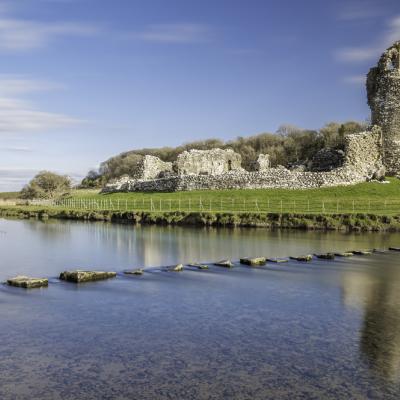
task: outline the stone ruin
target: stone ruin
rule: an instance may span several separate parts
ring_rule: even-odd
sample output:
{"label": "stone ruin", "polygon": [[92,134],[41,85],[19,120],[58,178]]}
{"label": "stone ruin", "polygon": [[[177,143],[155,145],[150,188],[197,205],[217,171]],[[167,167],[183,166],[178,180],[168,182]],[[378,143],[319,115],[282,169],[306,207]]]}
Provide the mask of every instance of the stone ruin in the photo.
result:
{"label": "stone ruin", "polygon": [[206,151],[202,150],[196,150],[184,151],[183,153],[179,154],[175,163],[174,168],[175,172],[180,176],[185,175],[218,175],[232,171],[242,171],[241,162],[241,156],[230,149],[224,150],[218,148]]}
{"label": "stone ruin", "polygon": [[383,147],[382,152],[383,162],[389,175],[396,175],[400,173],[400,41],[398,41],[383,53],[376,67],[371,68],[367,77],[367,89],[368,103],[371,109],[371,123],[381,127],[382,131],[382,141]]}
{"label": "stone ruin", "polygon": [[313,157],[310,170],[303,168],[288,169],[281,166],[271,168],[269,154],[260,154],[252,164],[248,172],[241,167],[241,156],[230,149],[194,150],[182,152],[174,163],[165,162],[154,156],[145,156],[131,177],[126,176],[106,185],[102,192],[129,191],[162,191],[167,192],[185,190],[251,189],[276,188],[301,189],[355,184],[374,179],[382,180],[387,172],[392,175],[400,174],[400,40],[387,50],[380,59],[377,66],[369,71],[367,78],[368,103],[371,109],[372,124],[368,131],[346,136],[344,152],[324,148]]}

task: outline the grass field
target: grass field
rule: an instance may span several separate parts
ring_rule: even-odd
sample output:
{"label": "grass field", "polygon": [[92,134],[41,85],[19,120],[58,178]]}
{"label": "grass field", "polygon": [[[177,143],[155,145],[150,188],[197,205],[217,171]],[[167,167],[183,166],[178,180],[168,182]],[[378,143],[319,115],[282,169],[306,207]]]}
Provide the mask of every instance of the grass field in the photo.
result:
{"label": "grass field", "polygon": [[393,214],[400,213],[400,179],[390,178],[386,184],[372,182],[349,186],[303,190],[272,189],[262,190],[239,190],[201,191],[166,193],[123,193],[101,194],[97,191],[89,190],[78,190],[65,200],[62,205],[74,208],[113,209],[124,210],[155,211],[159,212],[176,211],[244,212],[342,213],[351,213],[368,212],[382,214]]}
{"label": "grass field", "polygon": [[[236,190],[202,191],[164,193],[124,193],[100,194],[98,190],[76,190],[67,198],[61,200],[49,202],[49,205],[71,209],[79,209],[137,211],[164,212],[174,211],[195,212],[258,212],[281,213],[305,213],[318,214],[349,213],[400,214],[400,179],[389,178],[386,184],[372,182],[349,186],[303,190],[272,189],[254,190]],[[16,193],[1,193],[0,199],[16,198]]]}

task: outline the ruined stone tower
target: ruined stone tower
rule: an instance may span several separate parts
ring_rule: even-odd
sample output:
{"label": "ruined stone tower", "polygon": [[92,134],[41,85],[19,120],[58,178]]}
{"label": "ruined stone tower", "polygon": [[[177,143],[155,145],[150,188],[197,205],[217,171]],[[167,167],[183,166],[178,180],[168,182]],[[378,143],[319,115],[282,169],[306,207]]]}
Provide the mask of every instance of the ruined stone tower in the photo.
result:
{"label": "ruined stone tower", "polygon": [[368,103],[371,109],[371,114],[372,124],[380,126],[382,130],[383,162],[389,175],[395,175],[400,173],[400,41],[398,41],[384,52],[379,61],[377,66],[370,69],[367,79],[367,85]]}

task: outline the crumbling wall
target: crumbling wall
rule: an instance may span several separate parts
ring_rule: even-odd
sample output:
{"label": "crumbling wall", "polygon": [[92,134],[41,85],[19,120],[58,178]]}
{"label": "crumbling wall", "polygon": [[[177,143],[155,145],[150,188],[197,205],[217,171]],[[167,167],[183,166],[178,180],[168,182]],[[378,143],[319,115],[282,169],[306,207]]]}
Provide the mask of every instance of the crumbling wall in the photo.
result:
{"label": "crumbling wall", "polygon": [[104,191],[120,191],[165,192],[199,190],[244,189],[265,189],[270,188],[303,189],[354,184],[364,182],[371,179],[379,179],[385,174],[381,158],[381,128],[373,127],[370,131],[346,136],[346,154],[343,166],[328,172],[309,172],[294,170],[289,170],[283,167],[273,168],[267,168],[261,171],[250,172],[239,170],[216,174],[206,175],[197,175],[193,174],[180,175],[159,179],[138,180],[132,179],[117,186],[108,185]]}
{"label": "crumbling wall", "polygon": [[269,154],[259,154],[259,155],[256,161],[255,161],[251,164],[250,169],[252,171],[264,171],[269,169],[270,167],[270,158]]}
{"label": "crumbling wall", "polygon": [[225,150],[216,148],[218,149],[206,150],[192,150],[183,152],[178,156],[174,166],[176,173],[181,176],[184,175],[219,175],[230,171],[241,170],[241,156],[230,149]]}
{"label": "crumbling wall", "polygon": [[367,78],[367,87],[368,103],[371,109],[371,116],[372,124],[380,126],[382,130],[383,156],[383,162],[387,170],[388,174],[393,175],[400,173],[400,41],[395,43],[383,53],[376,67],[370,69]]}
{"label": "crumbling wall", "polygon": [[[159,158],[151,155],[145,155],[137,164],[135,169],[131,172],[130,177],[133,179],[154,179],[160,177],[160,174],[168,171],[172,171],[172,163],[163,161]],[[124,176],[123,179],[127,179]]]}

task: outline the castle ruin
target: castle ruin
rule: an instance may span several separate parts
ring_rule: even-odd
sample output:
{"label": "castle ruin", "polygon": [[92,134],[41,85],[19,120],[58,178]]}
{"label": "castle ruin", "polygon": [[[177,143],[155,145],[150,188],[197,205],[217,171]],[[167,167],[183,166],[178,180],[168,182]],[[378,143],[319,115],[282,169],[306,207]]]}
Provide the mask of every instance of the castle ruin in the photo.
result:
{"label": "castle ruin", "polygon": [[344,153],[337,152],[325,149],[315,156],[316,165],[310,170],[299,169],[291,170],[281,166],[271,168],[268,154],[260,154],[251,166],[250,171],[244,170],[241,166],[241,156],[230,149],[193,150],[182,152],[174,163],[167,163],[154,156],[145,156],[133,175],[119,179],[106,185],[102,192],[131,191],[151,192],[155,191],[164,192],[196,190],[249,189],[285,188],[290,189],[302,189],[356,184],[374,179],[379,180],[383,179],[386,172],[391,175],[400,174],[400,40],[384,52],[377,65],[369,71],[367,78],[368,103],[371,109],[372,124],[366,132],[346,136]]}
{"label": "castle ruin", "polygon": [[381,127],[382,131],[382,135],[383,153],[382,151],[383,162],[389,175],[395,175],[400,173],[400,41],[398,41],[383,53],[376,67],[371,68],[367,77],[367,87],[368,103],[371,109],[371,123]]}

